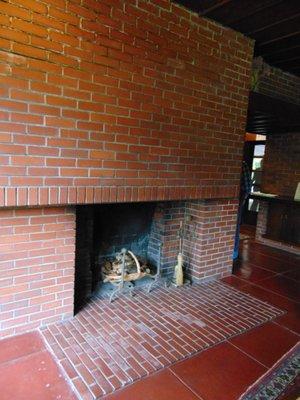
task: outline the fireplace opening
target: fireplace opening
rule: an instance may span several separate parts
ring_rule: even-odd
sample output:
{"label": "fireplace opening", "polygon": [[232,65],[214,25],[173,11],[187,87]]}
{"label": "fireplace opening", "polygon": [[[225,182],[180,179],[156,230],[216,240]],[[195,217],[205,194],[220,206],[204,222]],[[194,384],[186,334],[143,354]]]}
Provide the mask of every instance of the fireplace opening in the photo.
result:
{"label": "fireplace opening", "polygon": [[157,267],[157,258],[156,249],[159,244],[159,238],[156,234],[156,229],[154,215],[157,211],[157,205],[154,201],[146,203],[131,203],[109,204],[85,206],[78,206],[76,212],[76,246],[75,269],[75,313],[79,310],[85,302],[87,298],[103,286],[103,274],[104,266],[108,263],[112,264],[116,257],[120,256],[123,248],[135,255],[142,265],[146,265],[151,267],[152,274]]}
{"label": "fireplace opening", "polygon": [[[165,277],[172,277],[180,245],[180,230],[186,217],[186,211],[185,202],[173,202],[164,202],[124,203],[78,206],[76,210],[76,244],[75,267],[75,314],[82,307],[90,296],[108,287],[104,282],[108,281],[106,273],[110,273],[109,277],[115,277],[114,273],[119,274],[123,259],[126,265],[129,281],[130,273],[134,274],[137,262],[140,268],[141,281],[134,284],[140,284],[156,274],[158,267],[161,268],[161,275]],[[126,250],[126,256],[121,252]],[[185,238],[187,233],[185,229]]]}
{"label": "fireplace opening", "polygon": [[[75,292],[75,313],[79,310],[92,295],[103,295],[102,289],[107,288],[104,277],[104,270],[109,263],[109,270],[114,262],[113,271],[119,273],[120,266],[126,266],[127,279],[135,270],[128,269],[128,265],[137,265],[129,251],[138,259],[141,268],[145,266],[150,268],[151,273],[136,281],[136,285],[140,285],[148,279],[153,280],[153,274],[160,272],[162,278],[159,283],[163,283],[164,279],[171,280],[176,277],[176,286],[180,286],[178,282],[180,277],[179,271],[187,280],[192,279],[193,282],[221,278],[230,274],[232,267],[232,258],[233,238],[236,222],[236,203],[229,200],[182,200],[184,201],[140,202],[88,205],[78,206],[76,210]],[[126,249],[126,254],[121,250]]]}

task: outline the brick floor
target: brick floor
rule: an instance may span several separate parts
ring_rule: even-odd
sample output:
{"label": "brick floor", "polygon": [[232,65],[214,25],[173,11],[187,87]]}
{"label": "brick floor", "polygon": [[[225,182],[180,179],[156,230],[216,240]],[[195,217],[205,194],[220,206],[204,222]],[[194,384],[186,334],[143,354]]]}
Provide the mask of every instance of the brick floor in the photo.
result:
{"label": "brick floor", "polygon": [[240,292],[226,284],[219,282],[211,282],[178,289],[172,288],[159,288],[148,294],[141,290],[133,298],[123,297],[110,304],[104,298],[95,298],[72,319],[66,322],[52,325],[41,332],[62,367],[71,380],[80,399],[91,399],[103,396],[152,373],[188,357],[202,350],[215,345],[281,315],[282,311],[245,293]]}

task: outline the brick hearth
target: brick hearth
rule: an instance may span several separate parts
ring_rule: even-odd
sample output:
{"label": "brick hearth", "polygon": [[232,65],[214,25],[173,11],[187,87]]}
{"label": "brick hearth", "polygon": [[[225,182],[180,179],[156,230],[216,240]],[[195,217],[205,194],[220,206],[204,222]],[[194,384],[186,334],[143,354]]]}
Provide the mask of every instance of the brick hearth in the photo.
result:
{"label": "brick hearth", "polygon": [[200,351],[261,324],[282,314],[282,311],[247,294],[240,292],[221,282],[213,282],[176,289],[157,289],[149,294],[139,290],[134,298],[123,297],[110,305],[106,299],[96,297],[70,321],[55,324],[43,329],[42,333],[52,351],[74,386],[80,398],[93,399],[108,393]]}

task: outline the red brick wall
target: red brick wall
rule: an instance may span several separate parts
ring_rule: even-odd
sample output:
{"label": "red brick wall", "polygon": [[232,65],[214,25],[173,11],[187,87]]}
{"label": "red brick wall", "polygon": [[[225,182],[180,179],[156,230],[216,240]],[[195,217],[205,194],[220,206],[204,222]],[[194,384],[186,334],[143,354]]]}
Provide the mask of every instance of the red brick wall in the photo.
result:
{"label": "red brick wall", "polygon": [[42,208],[34,209],[0,210],[0,337],[11,335],[36,328],[68,317],[73,315],[74,258],[75,224],[75,212],[69,208]]}
{"label": "red brick wall", "polygon": [[286,101],[298,104],[300,104],[300,77],[281,70],[281,69],[269,66],[268,64],[262,61],[261,57],[254,59],[253,66],[253,73],[258,73],[258,79],[254,90],[260,93]]}
{"label": "red brick wall", "polygon": [[248,95],[248,88],[252,54],[252,41],[233,31],[222,27],[166,0],[100,0],[64,1],[12,0],[0,7],[0,97],[0,206],[62,204],[167,199],[232,197],[237,195]]}
{"label": "red brick wall", "polygon": [[188,202],[186,215],[188,218],[187,237],[184,243],[184,252],[189,260],[189,272],[194,280],[199,280],[205,278],[219,278],[227,276],[232,273],[232,260],[237,217],[238,200],[226,200],[222,199],[220,200],[196,201]]}
{"label": "red brick wall", "polygon": [[151,250],[153,247],[153,253],[158,252],[158,243],[163,243],[161,261],[164,274],[172,274],[177,260],[177,255],[179,251],[179,239],[180,223],[182,223],[183,248],[184,262],[187,273],[194,282],[201,279],[208,278],[222,278],[232,273],[232,259],[237,216],[237,210],[238,204],[237,200],[227,200],[221,199],[216,200],[177,202],[163,203],[157,208],[154,219],[155,226],[152,232]]}
{"label": "red brick wall", "polygon": [[300,147],[300,133],[283,133],[285,134],[268,135],[266,143],[266,150],[264,160],[262,182],[262,191],[279,195],[294,197],[298,182],[300,182],[300,161],[299,157]]}

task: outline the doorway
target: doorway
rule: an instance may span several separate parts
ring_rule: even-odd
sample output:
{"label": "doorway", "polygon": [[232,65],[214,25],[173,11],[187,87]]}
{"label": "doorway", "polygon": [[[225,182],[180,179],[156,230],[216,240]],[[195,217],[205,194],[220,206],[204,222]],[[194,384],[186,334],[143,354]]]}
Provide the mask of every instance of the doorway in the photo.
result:
{"label": "doorway", "polygon": [[[250,140],[252,141],[245,140],[243,160],[248,164],[252,182],[251,187],[251,192],[259,192],[261,188],[261,183],[263,164],[263,160],[265,152],[265,140]],[[242,215],[242,224],[250,225],[255,226],[257,222],[257,216],[259,208],[259,202],[254,199],[248,198],[245,203],[243,208]]]}

